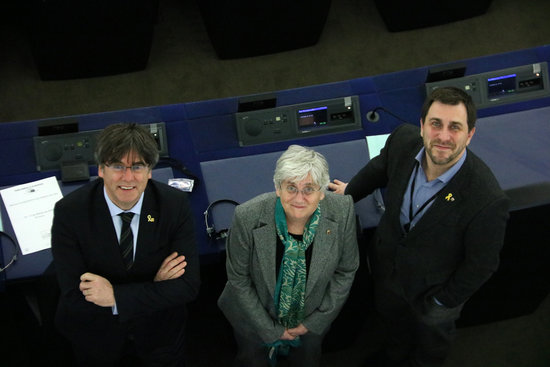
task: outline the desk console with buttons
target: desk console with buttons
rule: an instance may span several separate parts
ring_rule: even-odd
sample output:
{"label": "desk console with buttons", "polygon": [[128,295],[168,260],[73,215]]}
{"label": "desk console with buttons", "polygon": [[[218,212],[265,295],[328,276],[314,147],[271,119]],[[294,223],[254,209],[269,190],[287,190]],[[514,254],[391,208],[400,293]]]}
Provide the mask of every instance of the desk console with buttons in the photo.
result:
{"label": "desk console with buttons", "polygon": [[339,98],[257,110],[244,112],[239,112],[235,115],[238,138],[240,146],[254,145],[317,135],[361,129],[361,121],[358,95]]}
{"label": "desk console with buttons", "polygon": [[473,99],[478,109],[530,100],[550,96],[550,92],[547,61],[539,63],[526,65],[479,74],[429,83],[425,85],[427,94],[440,87],[447,86],[454,86],[465,90]]}

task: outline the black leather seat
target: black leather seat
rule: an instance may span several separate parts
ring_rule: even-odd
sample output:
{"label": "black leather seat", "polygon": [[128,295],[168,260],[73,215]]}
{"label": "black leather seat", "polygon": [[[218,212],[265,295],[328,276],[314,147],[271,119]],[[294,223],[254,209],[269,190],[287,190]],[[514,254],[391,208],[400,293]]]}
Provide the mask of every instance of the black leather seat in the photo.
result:
{"label": "black leather seat", "polygon": [[488,9],[492,0],[465,0],[461,1],[447,0],[375,0],[375,4],[383,19],[389,31],[395,32],[439,25],[472,17],[484,14]]}
{"label": "black leather seat", "polygon": [[29,3],[31,46],[35,63],[41,78],[47,80],[81,78],[116,74],[142,70],[146,68],[152,41],[154,26],[157,20],[158,0],[105,0],[85,1],[63,0],[34,0]]}
{"label": "black leather seat", "polygon": [[273,53],[306,47],[316,44],[324,27],[330,6],[331,0],[305,1],[281,0],[277,1],[267,0],[237,0],[233,1],[217,0],[198,0],[201,13],[211,42],[219,58],[226,59],[247,57]]}

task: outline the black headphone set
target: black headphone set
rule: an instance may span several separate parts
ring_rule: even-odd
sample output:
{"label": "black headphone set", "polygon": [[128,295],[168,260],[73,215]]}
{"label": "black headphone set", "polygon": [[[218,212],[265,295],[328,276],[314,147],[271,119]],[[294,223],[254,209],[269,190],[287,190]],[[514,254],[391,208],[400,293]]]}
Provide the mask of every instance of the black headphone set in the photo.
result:
{"label": "black headphone set", "polygon": [[0,231],[0,236],[4,236],[10,240],[14,248],[14,253],[11,260],[4,266],[0,268],[0,272],[2,272],[10,266],[17,260],[18,248],[17,243],[14,238],[7,233],[3,231]]}
{"label": "black headphone set", "polygon": [[217,240],[226,238],[228,235],[228,227],[218,231],[215,229],[214,224],[210,225],[208,219],[209,213],[215,205],[222,203],[228,203],[232,204],[236,206],[240,204],[234,200],[228,199],[221,199],[213,202],[209,205],[204,213],[206,232],[211,239]]}

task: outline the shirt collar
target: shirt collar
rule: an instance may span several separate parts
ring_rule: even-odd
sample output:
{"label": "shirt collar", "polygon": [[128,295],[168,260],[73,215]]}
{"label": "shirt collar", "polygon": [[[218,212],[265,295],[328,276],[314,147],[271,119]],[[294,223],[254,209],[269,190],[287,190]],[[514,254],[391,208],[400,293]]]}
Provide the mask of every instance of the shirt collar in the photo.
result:
{"label": "shirt collar", "polygon": [[[467,154],[467,148],[466,150],[465,148],[464,153],[460,159],[452,166],[448,170],[438,177],[437,176],[437,180],[442,181],[440,182],[447,183],[455,175],[462,166],[464,164]],[[422,164],[422,159],[425,154],[425,147],[422,147],[418,154],[414,157],[419,163],[421,167]]]}
{"label": "shirt collar", "polygon": [[112,217],[117,216],[121,213],[124,212],[131,212],[135,214],[133,215],[138,215],[140,214],[143,201],[144,193],[142,193],[138,201],[131,209],[127,210],[123,210],[114,204],[109,197],[106,191],[105,186],[104,188],[104,196],[108,206],[110,213]]}

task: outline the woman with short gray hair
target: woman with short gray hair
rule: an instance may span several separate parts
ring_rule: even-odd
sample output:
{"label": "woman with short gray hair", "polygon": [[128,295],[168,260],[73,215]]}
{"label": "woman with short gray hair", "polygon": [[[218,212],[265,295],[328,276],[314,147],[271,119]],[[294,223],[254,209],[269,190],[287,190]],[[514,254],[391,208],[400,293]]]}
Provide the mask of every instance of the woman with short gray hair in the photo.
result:
{"label": "woman with short gray hair", "polygon": [[327,162],[321,154],[305,147],[292,145],[278,158],[273,179],[276,191],[260,195],[237,207],[227,242],[227,284],[217,303],[233,327],[236,340],[239,348],[235,365],[251,367],[275,365],[278,357],[287,358],[291,367],[320,366],[322,340],[347,299],[359,262],[355,223],[355,213],[351,197],[336,195],[326,190],[330,179]]}

